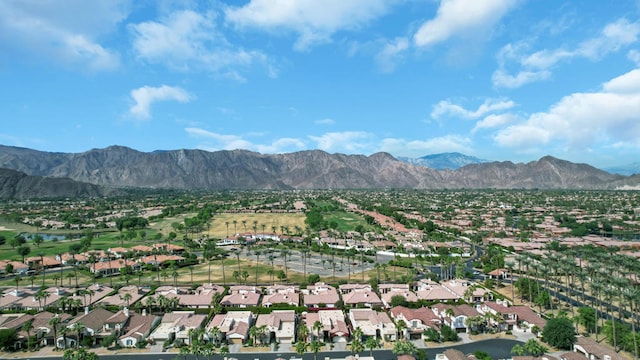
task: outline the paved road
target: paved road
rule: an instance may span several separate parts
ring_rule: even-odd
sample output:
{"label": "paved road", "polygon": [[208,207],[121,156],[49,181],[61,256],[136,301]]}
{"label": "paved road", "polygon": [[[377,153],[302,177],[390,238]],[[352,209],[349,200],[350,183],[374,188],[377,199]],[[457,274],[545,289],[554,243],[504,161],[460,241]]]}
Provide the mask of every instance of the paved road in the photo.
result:
{"label": "paved road", "polygon": [[[491,339],[481,341],[445,347],[431,348],[426,348],[427,355],[428,359],[434,359],[436,354],[444,352],[446,349],[451,348],[457,349],[466,354],[472,353],[476,351],[485,351],[494,359],[504,359],[511,358],[510,350],[516,344],[523,344],[517,340],[507,339]],[[183,359],[175,353],[161,353],[159,354],[132,354],[110,355],[100,355],[100,360],[122,360],[123,358],[135,360],[166,360]],[[287,352],[280,353],[272,352],[267,353],[241,353],[228,355],[228,358],[235,358],[239,360],[274,360],[278,358],[290,359],[293,358],[299,358],[298,354]],[[318,352],[317,359],[324,359],[325,357],[338,358],[344,358],[352,353],[344,351],[331,351],[329,352]],[[389,350],[376,350],[373,357],[377,360],[394,360],[398,357]],[[303,357],[304,360],[311,360],[314,358],[313,353],[306,353]],[[29,359],[61,359],[61,357],[29,357]],[[369,351],[362,351],[361,356],[369,356]],[[196,356],[187,356],[187,360],[195,360]],[[216,355],[213,359],[222,359],[221,355]],[[201,356],[200,359],[207,359]]]}

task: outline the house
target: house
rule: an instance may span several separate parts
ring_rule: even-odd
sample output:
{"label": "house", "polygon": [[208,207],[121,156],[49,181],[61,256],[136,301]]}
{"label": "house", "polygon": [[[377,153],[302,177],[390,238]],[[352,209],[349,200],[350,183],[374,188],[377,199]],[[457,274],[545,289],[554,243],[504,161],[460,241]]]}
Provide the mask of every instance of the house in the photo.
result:
{"label": "house", "polygon": [[27,290],[26,288],[11,306],[15,310],[42,310],[47,307],[54,305],[60,299],[68,294],[66,288],[54,287],[36,290],[32,288]]}
{"label": "house", "polygon": [[512,331],[517,322],[517,317],[516,313],[513,309],[513,307],[509,307],[507,301],[503,302],[499,300],[495,302],[488,301],[476,307],[481,314],[490,314],[493,316],[485,316],[490,327],[497,328],[501,331]]}
{"label": "house", "polygon": [[[133,303],[134,304],[149,293],[150,289],[147,287],[139,287],[135,285],[122,286],[114,295],[103,297],[96,301],[99,305],[106,306],[130,307]],[[101,290],[109,287],[102,286],[98,284],[94,284],[89,287],[97,287]]]}
{"label": "house", "polygon": [[413,309],[402,306],[395,306],[390,311],[390,315],[396,323],[401,320],[405,323],[406,327],[403,334],[405,338],[414,339],[421,339],[424,332],[428,329],[434,329],[438,330],[442,324],[442,320],[429,308],[423,307],[417,309]]}
{"label": "house", "polygon": [[377,312],[371,309],[349,309],[349,319],[354,329],[356,328],[360,328],[364,337],[375,337],[379,339],[383,339],[386,341],[395,341],[397,337],[397,330],[395,325],[386,313],[382,312]]}
{"label": "house", "polygon": [[153,254],[154,255],[149,255],[141,257],[138,261],[143,264],[147,264],[156,267],[165,267],[169,266],[172,262],[178,264],[185,262],[185,258],[181,256],[177,255]]}
{"label": "house", "polygon": [[157,243],[153,245],[154,248],[159,250],[163,250],[170,254],[177,255],[179,255],[185,252],[185,248],[181,246],[173,244],[167,243]]}
{"label": "house", "polygon": [[440,284],[429,279],[421,279],[416,285],[416,294],[419,299],[429,301],[439,301],[443,302],[448,301],[454,301],[462,297],[458,295],[450,289]]}
{"label": "house", "polygon": [[307,286],[307,288],[301,291],[303,294],[303,301],[305,307],[312,308],[319,308],[323,307],[330,308],[334,308],[340,299],[340,296],[335,288],[322,282],[315,283],[317,284]]}
{"label": "house", "polygon": [[[66,313],[58,314],[54,314],[50,312],[45,311],[35,314],[32,318],[32,327],[33,325],[32,335],[35,333],[37,339],[42,346],[54,345],[55,343],[54,332],[57,336],[57,330],[60,328],[65,326],[65,322],[72,316]],[[55,317],[60,318],[60,323],[57,327],[56,331],[54,331],[53,327],[49,324],[50,320]]]}
{"label": "house", "polygon": [[343,301],[346,306],[355,307],[366,307],[370,308],[383,305],[382,301],[376,293],[369,289],[362,290],[355,290],[343,295]]}
{"label": "house", "polygon": [[176,298],[179,306],[191,308],[207,308],[212,306],[212,301],[215,297],[223,294],[225,290],[223,286],[212,284],[204,284],[194,289],[187,287],[162,286],[157,288],[155,292],[156,295],[162,295],[168,298]]}
{"label": "house", "polygon": [[471,360],[475,359],[475,356],[468,356],[459,350],[455,349],[448,349],[441,353],[436,354],[435,360]]}
{"label": "house", "polygon": [[243,344],[249,337],[249,329],[253,323],[253,314],[249,311],[230,311],[225,314],[216,314],[207,326],[207,333],[211,333],[211,328],[217,328],[219,331],[220,337],[227,340],[230,344]]}
{"label": "house", "polygon": [[108,276],[119,275],[121,274],[121,269],[125,269],[126,267],[130,267],[134,271],[139,271],[141,266],[140,263],[129,260],[118,259],[120,260],[111,260],[99,262],[94,263],[90,265],[90,270],[96,277],[100,276],[104,277]]}
{"label": "house", "polygon": [[18,261],[6,260],[0,260],[0,274],[9,275],[11,274],[6,274],[7,265],[9,265],[10,264],[12,269],[13,269],[12,273],[21,275],[22,276],[26,275],[26,274],[29,270],[29,266],[23,263]]}
{"label": "house", "polygon": [[62,253],[64,254],[59,254],[55,256],[55,259],[60,262],[63,266],[76,265],[83,265],[87,263],[88,261],[88,256],[87,256],[83,254],[78,254]]}
{"label": "house", "polygon": [[[90,311],[85,307],[85,311],[77,316],[69,320],[67,325],[68,333],[65,335],[58,334],[57,345],[61,348],[75,347],[80,342],[81,342],[85,335],[90,335],[94,338],[94,342],[99,342],[103,337],[111,335],[115,331],[105,324],[115,313],[102,308],[96,308]],[[78,334],[74,331],[76,322],[82,324],[83,330]]]}
{"label": "house", "polygon": [[270,314],[260,314],[257,318],[254,326],[258,327],[262,326],[266,326],[267,332],[264,337],[268,343],[275,341],[279,343],[292,343],[295,341],[296,315],[294,310],[275,310]]}
{"label": "house", "polygon": [[91,285],[86,288],[62,288],[62,290],[67,292],[71,294],[71,299],[79,299],[81,302],[83,307],[90,306],[94,304],[99,302],[109,294],[113,292],[113,288],[96,283]]}
{"label": "house", "polygon": [[499,268],[492,271],[487,274],[488,275],[490,279],[499,279],[497,280],[507,279],[509,276],[508,270],[503,268]]}
{"label": "house", "polygon": [[403,298],[405,302],[418,302],[419,300],[416,294],[409,290],[407,284],[407,289],[394,289],[384,292],[381,291],[381,298],[383,305],[387,308],[392,308],[392,299],[397,296],[399,296]]}
{"label": "house", "polygon": [[[308,313],[305,318],[305,322],[308,332],[310,341],[315,337],[325,342],[342,343],[346,343],[350,333],[344,314],[341,310],[318,310],[320,311]],[[319,328],[314,327],[316,323],[319,323]]]}
{"label": "house", "polygon": [[250,286],[230,286],[230,294],[223,297],[220,303],[222,306],[229,307],[246,308],[252,306],[258,306],[260,300],[261,294],[260,290],[258,288]]}
{"label": "house", "polygon": [[24,259],[24,262],[30,269],[37,270],[56,268],[61,266],[61,262],[54,257],[46,256],[34,256],[32,257],[28,257]]}
{"label": "house", "polygon": [[275,304],[287,304],[293,306],[298,306],[300,301],[300,293],[296,292],[277,292],[273,293],[264,295],[262,302],[262,307],[270,307]]}
{"label": "house", "polygon": [[0,329],[12,329],[18,332],[17,342],[13,346],[14,350],[20,349],[27,340],[27,333],[21,331],[23,324],[24,324],[33,319],[32,315],[21,313],[17,314],[0,314]]}
{"label": "house", "polygon": [[184,344],[189,344],[189,330],[194,329],[202,328],[207,320],[207,316],[203,314],[196,314],[192,311],[173,311],[175,312],[164,314],[159,324],[155,329],[150,336],[154,341],[164,342],[165,341],[173,341],[179,339]]}
{"label": "house", "polygon": [[140,342],[146,341],[150,335],[152,328],[159,322],[160,317],[151,315],[147,316],[146,311],[141,314],[129,311],[126,306],[124,309],[115,314],[107,320],[105,326],[114,326],[118,329],[116,333],[120,334],[117,341],[120,346],[125,347],[134,347]]}
{"label": "house", "polygon": [[623,360],[626,358],[609,348],[601,344],[596,342],[592,339],[580,336],[574,345],[574,351],[583,355],[590,360]]}
{"label": "house", "polygon": [[466,332],[471,329],[467,329],[467,319],[470,317],[480,316],[480,314],[474,307],[465,304],[456,306],[437,304],[432,307],[433,312],[442,319],[443,325],[449,326],[457,332]]}

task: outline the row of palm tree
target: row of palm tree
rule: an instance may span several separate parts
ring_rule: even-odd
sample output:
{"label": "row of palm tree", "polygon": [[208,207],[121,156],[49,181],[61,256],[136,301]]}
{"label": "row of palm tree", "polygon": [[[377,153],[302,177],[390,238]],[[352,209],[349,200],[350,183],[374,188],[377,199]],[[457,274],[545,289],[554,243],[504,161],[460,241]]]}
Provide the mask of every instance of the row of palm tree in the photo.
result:
{"label": "row of palm tree", "polygon": [[[585,332],[593,332],[598,342],[604,326],[611,333],[607,338],[616,351],[624,349],[632,352],[636,360],[638,359],[638,338],[637,329],[640,319],[640,283],[638,277],[640,273],[640,263],[632,257],[618,253],[616,248],[599,248],[590,246],[563,248],[558,251],[548,250],[544,257],[536,257],[526,253],[516,256],[519,272],[528,280],[528,298],[521,295],[521,301],[527,300],[533,304],[535,300],[530,295],[544,291],[556,297],[555,302],[552,296],[548,296],[548,304],[536,303],[541,308],[552,309],[561,301],[558,297],[563,291],[570,304],[576,302],[595,309],[595,320],[592,326],[585,327]],[[618,333],[622,326],[629,326],[631,330],[631,341],[624,341]],[[569,310],[572,318],[576,323],[576,331],[579,331],[580,316],[575,311],[575,307],[570,305]],[[539,289],[531,289],[534,285]]]}

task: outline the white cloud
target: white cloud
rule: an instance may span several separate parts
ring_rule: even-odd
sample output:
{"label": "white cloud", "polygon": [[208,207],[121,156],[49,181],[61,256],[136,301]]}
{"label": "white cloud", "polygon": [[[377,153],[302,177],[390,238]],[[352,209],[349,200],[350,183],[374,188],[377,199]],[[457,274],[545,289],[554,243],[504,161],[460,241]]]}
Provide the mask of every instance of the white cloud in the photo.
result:
{"label": "white cloud", "polygon": [[186,133],[193,137],[200,138],[214,142],[201,145],[200,147],[211,151],[222,150],[231,150],[242,149],[254,151],[265,154],[281,153],[300,150],[305,148],[305,143],[299,139],[293,138],[282,138],[276,139],[267,145],[256,144],[238,135],[221,134],[198,128],[189,127],[184,129]]}
{"label": "white cloud", "polygon": [[4,43],[14,48],[69,66],[80,66],[94,71],[111,70],[119,66],[120,61],[118,53],[99,44],[97,40],[115,31],[119,23],[127,17],[129,12],[129,1],[96,0],[91,2],[72,0],[66,1],[63,6],[57,1],[48,1],[24,0],[20,1],[0,1],[0,44]]}
{"label": "white cloud", "polygon": [[361,153],[366,149],[370,148],[370,142],[372,138],[372,134],[362,131],[348,131],[344,132],[332,132],[326,133],[320,136],[309,136],[310,139],[316,143],[316,148],[329,152]]}
{"label": "white cloud", "polygon": [[183,103],[190,102],[194,97],[181,88],[163,85],[159,87],[144,86],[131,91],[131,97],[135,103],[130,107],[129,111],[131,115],[137,118],[144,119],[150,118],[151,105],[155,102],[162,101],[177,101]]}
{"label": "white cloud", "polygon": [[[545,80],[551,77],[551,69],[559,63],[576,58],[583,58],[596,61],[611,53],[616,52],[638,41],[640,34],[640,22],[630,22],[626,19],[620,19],[605,26],[599,35],[581,42],[574,49],[568,48],[546,49],[527,54],[531,45],[525,42],[505,45],[498,54],[498,69],[494,72],[492,79],[494,86],[505,88],[516,88],[529,83]],[[511,65],[516,68],[515,75],[510,74],[508,69]]]}
{"label": "white cloud", "polygon": [[410,140],[395,138],[386,138],[382,140],[379,150],[402,156],[407,156],[416,157],[434,153],[450,152],[473,153],[471,146],[472,140],[466,137],[458,135],[449,135],[425,140]]}
{"label": "white cloud", "polygon": [[509,109],[516,105],[513,101],[505,99],[494,99],[488,98],[475,110],[468,110],[460,105],[452,103],[450,100],[444,100],[434,105],[431,115],[431,118],[438,119],[448,115],[469,119],[476,119],[489,113],[501,111]]}
{"label": "white cloud", "polygon": [[627,58],[636,64],[636,66],[639,66],[640,68],[640,51],[633,49],[629,51],[627,55]]}
{"label": "white cloud", "polygon": [[520,119],[517,115],[510,113],[505,113],[501,114],[492,114],[487,116],[480,121],[477,122],[475,126],[472,130],[472,134],[481,129],[492,128],[500,127],[516,121]]}
{"label": "white cloud", "polygon": [[475,35],[493,27],[503,16],[518,3],[514,0],[442,0],[438,9],[436,17],[422,24],[414,36],[414,43],[418,46],[431,46],[449,39],[453,37]]}
{"label": "white cloud", "polygon": [[318,125],[333,125],[335,124],[335,120],[328,118],[323,118],[325,119],[320,119],[315,121],[315,124]]}
{"label": "white cloud", "polygon": [[[216,16],[212,13],[199,13],[189,10],[183,10],[171,13],[159,21],[152,21],[144,22],[130,26],[133,36],[133,48],[138,59],[151,63],[159,63],[179,71],[198,70],[212,71],[233,79],[243,81],[244,79],[235,69],[239,67],[244,67],[257,63],[266,64],[268,59],[264,54],[258,51],[246,50],[232,46],[216,27]],[[267,72],[269,76],[277,76],[277,69],[268,63]]]}
{"label": "white cloud", "polygon": [[494,136],[495,141],[499,146],[521,149],[558,144],[563,148],[579,151],[586,148],[593,148],[597,146],[625,146],[637,146],[640,135],[640,69],[635,69],[603,84],[601,91],[588,93],[576,93],[566,96],[551,107],[549,111],[532,114],[521,123],[512,125],[497,132]]}
{"label": "white cloud", "polygon": [[297,33],[298,38],[294,46],[295,50],[306,50],[314,45],[330,42],[333,34],[342,30],[356,30],[362,27],[372,20],[385,14],[389,7],[396,1],[382,0],[325,0],[321,1],[313,0],[252,0],[247,4],[241,7],[229,7],[225,10],[226,20],[241,27],[254,27],[274,31],[282,30]]}
{"label": "white cloud", "polygon": [[384,72],[392,72],[396,67],[398,62],[402,60],[402,55],[409,47],[409,40],[405,37],[398,37],[393,40],[388,42],[384,45],[382,49],[376,56],[376,60],[380,68]]}

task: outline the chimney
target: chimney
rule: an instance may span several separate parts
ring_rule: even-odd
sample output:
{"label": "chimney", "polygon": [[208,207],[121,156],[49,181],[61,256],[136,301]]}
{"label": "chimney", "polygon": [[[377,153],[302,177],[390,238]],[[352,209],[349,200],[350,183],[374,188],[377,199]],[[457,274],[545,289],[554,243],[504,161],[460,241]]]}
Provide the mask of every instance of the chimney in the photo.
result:
{"label": "chimney", "polygon": [[129,316],[129,310],[126,306],[123,310],[124,315],[128,318]]}
{"label": "chimney", "polygon": [[144,307],[142,310],[142,316],[146,316],[147,314],[146,310]]}
{"label": "chimney", "polygon": [[87,305],[84,309],[84,311],[85,315],[89,314],[89,308]]}

